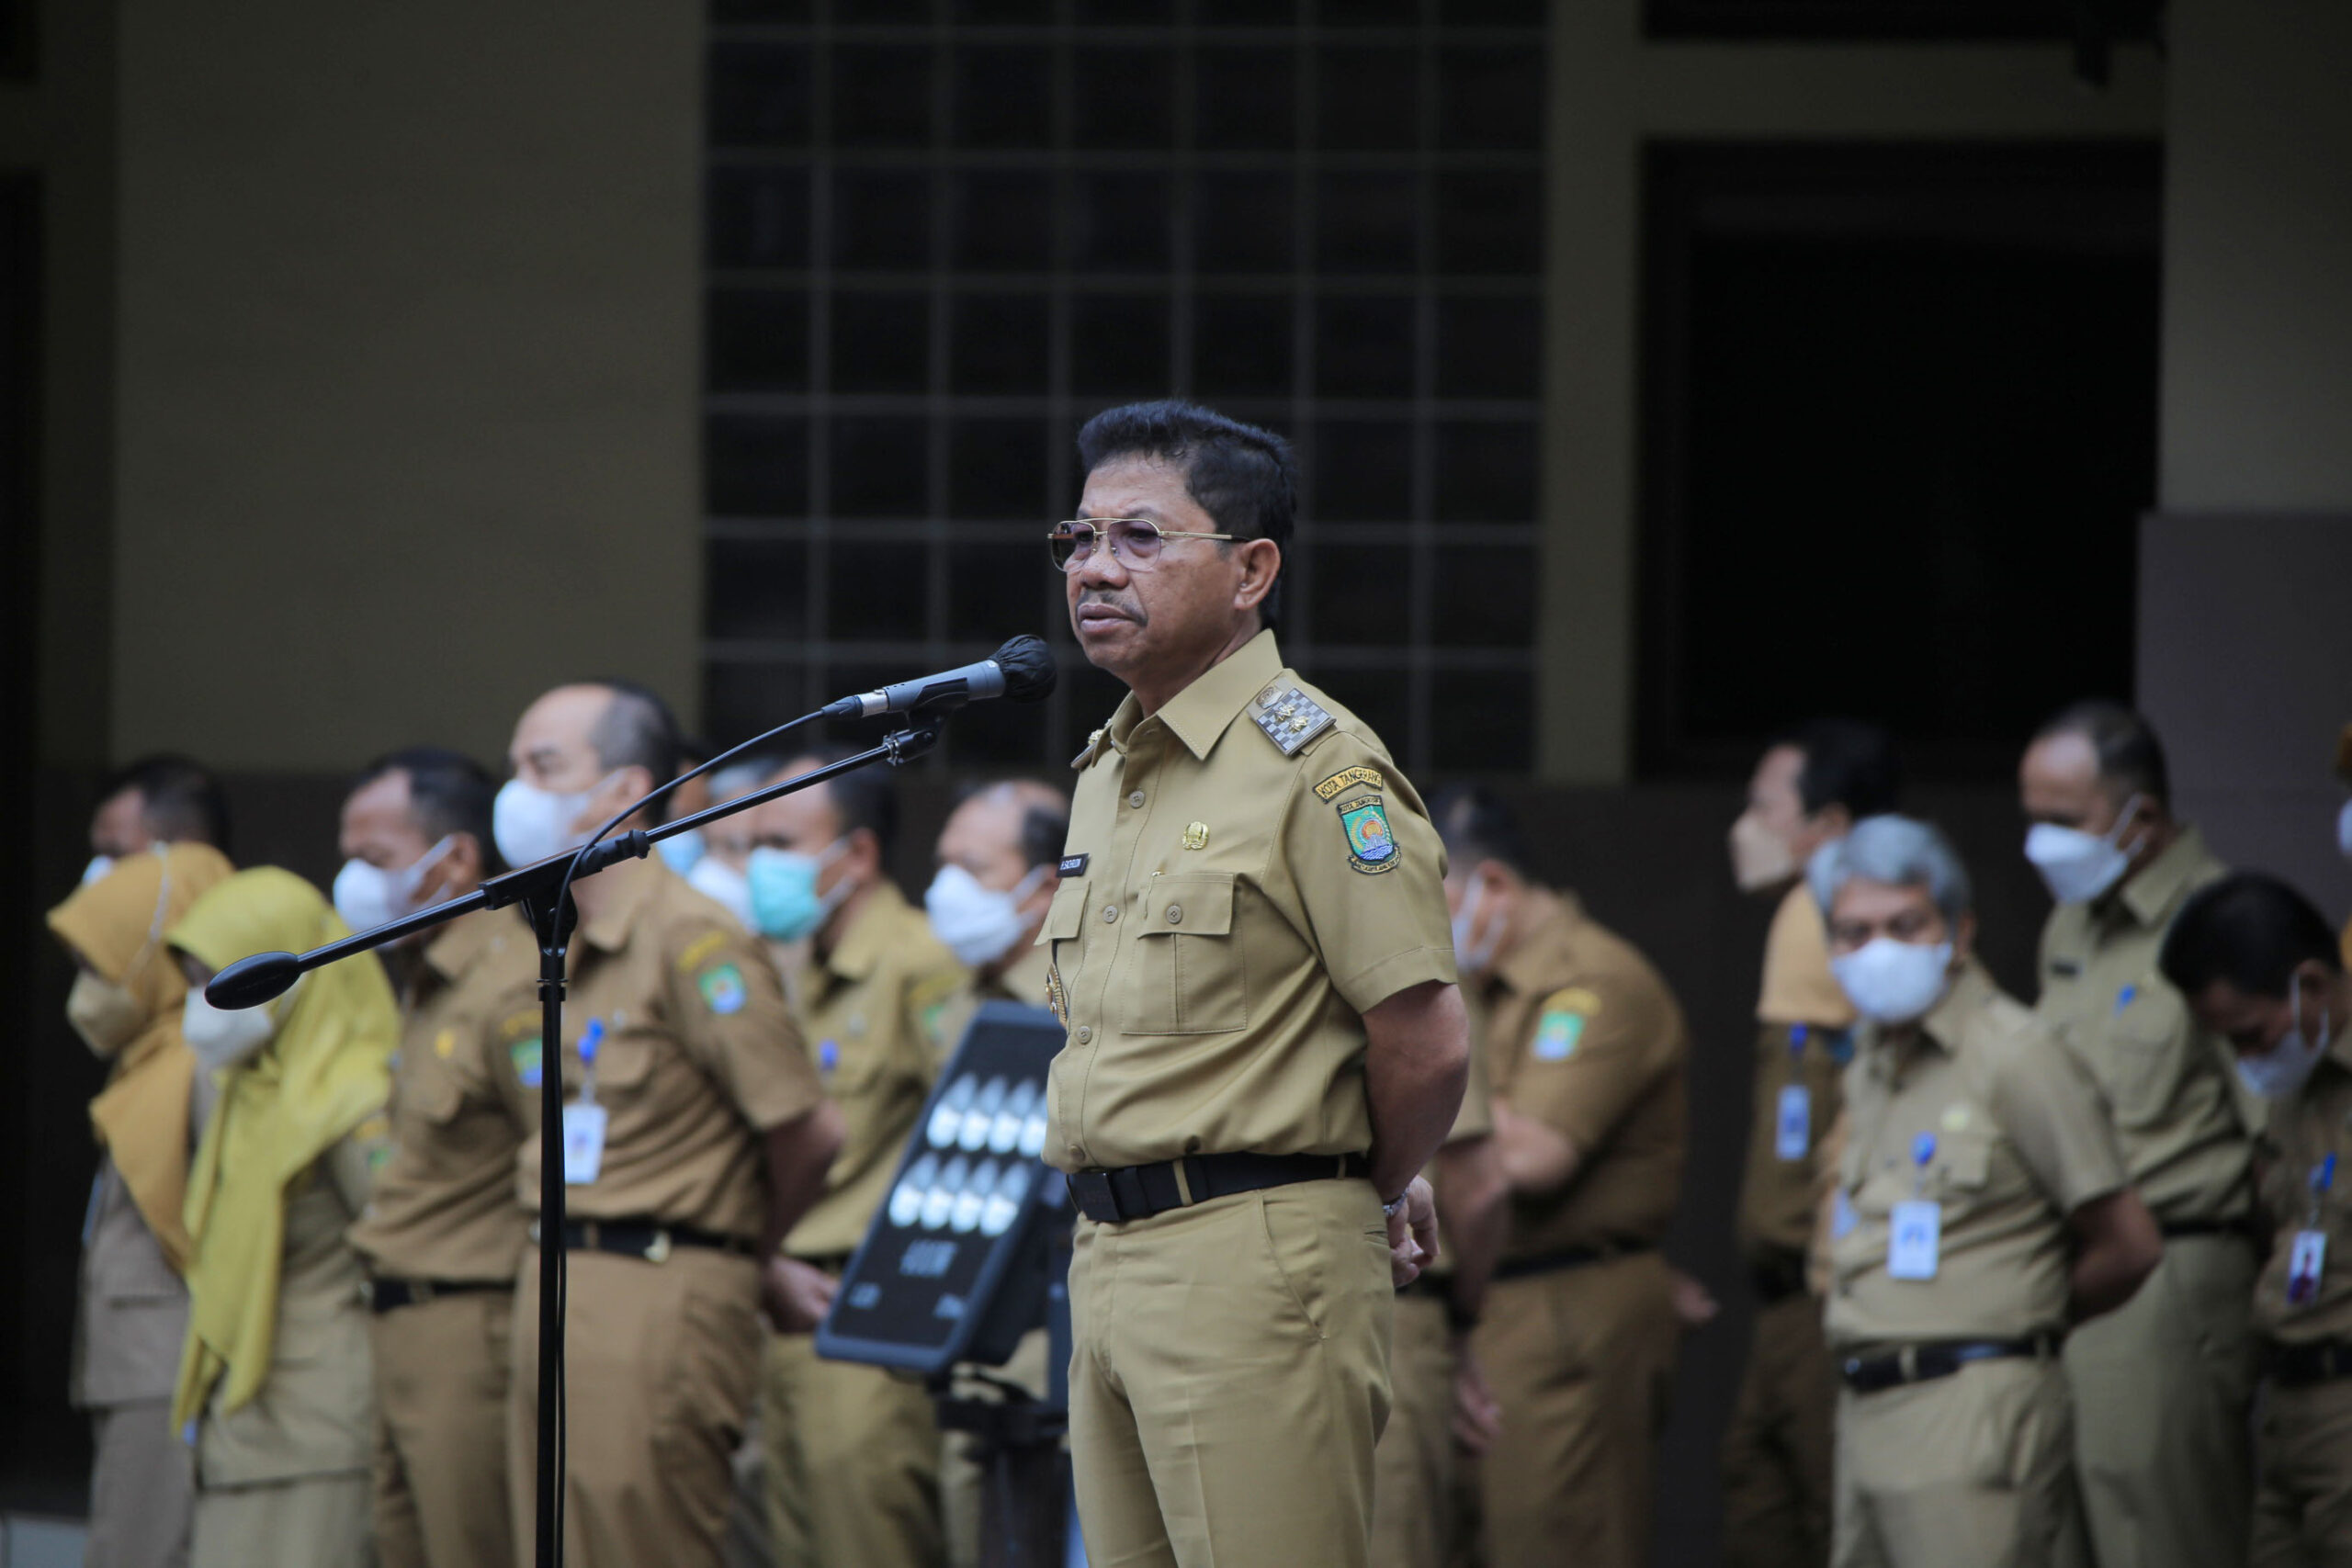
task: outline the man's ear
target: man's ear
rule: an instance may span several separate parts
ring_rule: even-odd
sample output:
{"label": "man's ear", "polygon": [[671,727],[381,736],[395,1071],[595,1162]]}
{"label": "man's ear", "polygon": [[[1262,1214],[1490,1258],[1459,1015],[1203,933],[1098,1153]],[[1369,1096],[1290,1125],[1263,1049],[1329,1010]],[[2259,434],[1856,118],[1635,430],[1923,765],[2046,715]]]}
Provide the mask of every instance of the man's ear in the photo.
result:
{"label": "man's ear", "polygon": [[486,875],[486,860],[483,846],[473,833],[462,831],[452,834],[449,846],[435,865],[430,869],[418,892],[429,902],[437,902],[475,887]]}
{"label": "man's ear", "polygon": [[1850,809],[1842,802],[1832,802],[1824,806],[1815,818],[1820,827],[1823,842],[1842,837],[1851,830],[1854,821]]}
{"label": "man's ear", "polygon": [[844,840],[843,863],[864,882],[878,880],[883,874],[883,859],[879,840],[871,829],[860,828],[852,830]]}
{"label": "man's ear", "polygon": [[1256,610],[1271,592],[1278,578],[1282,564],[1282,547],[1267,538],[1238,541],[1232,547],[1243,566],[1243,576],[1235,594],[1234,604],[1238,610]]}
{"label": "man's ear", "polygon": [[1976,931],[1976,920],[1973,911],[1962,915],[1954,924],[1951,935],[1954,964],[1956,967],[1966,963],[1972,957]]}

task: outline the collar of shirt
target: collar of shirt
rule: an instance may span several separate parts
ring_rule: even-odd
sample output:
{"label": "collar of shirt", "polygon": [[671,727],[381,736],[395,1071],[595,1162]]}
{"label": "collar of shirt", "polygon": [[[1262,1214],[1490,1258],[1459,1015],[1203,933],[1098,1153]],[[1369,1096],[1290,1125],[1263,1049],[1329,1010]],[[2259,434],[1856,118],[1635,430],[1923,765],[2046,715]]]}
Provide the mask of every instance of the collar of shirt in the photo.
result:
{"label": "collar of shirt", "polygon": [[581,927],[581,936],[594,945],[607,952],[617,952],[626,945],[636,919],[663,879],[678,880],[657,854],[639,863],[636,874],[623,874],[605,907]]}
{"label": "collar of shirt", "polygon": [[516,919],[512,911],[481,910],[464,916],[447,925],[424,949],[423,959],[435,985],[445,987],[456,984],[503,935],[499,922]]}
{"label": "collar of shirt", "polygon": [[1538,886],[1527,889],[1529,920],[1510,951],[1497,959],[1492,971],[1493,985],[1520,993],[1557,989],[1557,964],[1550,958],[1558,938],[1566,935],[1580,918],[1580,908],[1573,894]]}
{"label": "collar of shirt", "polygon": [[[1211,668],[1168,702],[1155,716],[1201,761],[1256,694],[1282,673],[1283,666],[1272,629],[1262,629],[1239,649]],[[1106,743],[1124,753],[1136,728],[1146,720],[1132,692],[1123,701],[1108,725],[1080,760],[1091,763]]]}
{"label": "collar of shirt", "polygon": [[2143,927],[2161,926],[2193,888],[2207,858],[2199,829],[2193,825],[2184,825],[2169,846],[2120,888],[2111,907],[2121,908]]}
{"label": "collar of shirt", "polygon": [[832,949],[823,956],[820,967],[829,976],[843,983],[860,981],[871,976],[890,945],[890,930],[898,913],[909,908],[905,899],[886,877],[872,886]]}
{"label": "collar of shirt", "polygon": [[1973,956],[1965,964],[1944,998],[1922,1020],[1918,1028],[1912,1032],[1901,1060],[1884,1047],[1887,1036],[1883,1024],[1864,1023],[1860,1049],[1876,1075],[1886,1078],[1925,1047],[1956,1056],[1968,1021],[1986,1004],[1995,991],[1989,975]]}

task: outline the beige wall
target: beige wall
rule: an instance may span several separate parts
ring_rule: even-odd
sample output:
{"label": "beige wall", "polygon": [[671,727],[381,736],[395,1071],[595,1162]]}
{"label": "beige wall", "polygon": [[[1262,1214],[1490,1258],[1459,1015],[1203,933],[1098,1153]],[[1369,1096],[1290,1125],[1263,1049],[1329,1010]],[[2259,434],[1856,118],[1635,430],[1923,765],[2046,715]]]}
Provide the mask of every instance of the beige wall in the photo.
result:
{"label": "beige wall", "polygon": [[1549,265],[1544,502],[1545,539],[1539,769],[1546,779],[1584,784],[1624,783],[1630,775],[1635,642],[1639,153],[1648,139],[1917,139],[2153,137],[2163,130],[2163,72],[2147,48],[2120,50],[2112,86],[2092,92],[2075,78],[2067,47],[1734,46],[1643,42],[1639,35],[1639,0],[1555,0],[1552,62]]}
{"label": "beige wall", "polygon": [[231,770],[342,770],[389,745],[428,739],[495,754],[522,701],[567,673],[628,673],[694,706],[700,607],[696,426],[700,17],[698,8],[615,0],[488,6],[439,0],[390,6],[247,0],[227,6],[128,0],[120,7],[112,752],[186,747]]}

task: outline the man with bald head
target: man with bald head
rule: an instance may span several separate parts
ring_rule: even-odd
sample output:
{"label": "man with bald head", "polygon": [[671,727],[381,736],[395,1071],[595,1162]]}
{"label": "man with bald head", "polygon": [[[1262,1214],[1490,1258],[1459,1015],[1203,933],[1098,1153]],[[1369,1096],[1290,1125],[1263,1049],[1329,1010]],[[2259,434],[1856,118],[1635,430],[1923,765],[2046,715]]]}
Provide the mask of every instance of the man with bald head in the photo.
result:
{"label": "man with bald head", "polygon": [[2024,848],[2057,902],[2041,936],[2039,1015],[2063,1036],[2099,1087],[2129,1177],[2162,1229],[2165,1255],[2156,1278],[2117,1313],[2075,1329],[2064,1350],[2075,1410],[2075,1466],[2099,1568],[2205,1568],[2245,1562],[2252,1502],[2247,1415],[2256,1376],[2249,1320],[2256,1267],[2251,1137],[2222,1041],[2200,1026],[2156,964],[2165,935],[2191,895],[2223,874],[2196,829],[2172,815],[2165,750],[2144,717],[2113,703],[2087,702],[2056,714],[2033,738],[2020,765],[2021,803],[2030,825]]}
{"label": "man with bald head", "polygon": [[[492,1017],[506,1090],[531,1134],[520,1151],[517,1188],[526,1211],[537,1213],[544,1130],[538,1126],[539,1088],[552,1055],[569,1102],[560,1152],[569,1190],[561,1245],[568,1248],[564,1558],[578,1568],[661,1563],[718,1568],[733,1488],[730,1458],[748,1418],[761,1348],[760,1313],[780,1322],[791,1311],[776,1248],[818,1194],[842,1134],[788,1016],[779,977],[756,942],[720,907],[691,888],[659,856],[624,862],[574,886],[578,917],[561,1042],[543,1042],[535,984],[514,988]],[[575,849],[604,821],[675,773],[676,729],[660,699],[636,686],[607,681],[557,687],[523,714],[509,750],[514,775],[498,794],[492,819],[499,853],[519,867]],[[533,1556],[539,1258],[535,1245],[519,1269],[508,1421],[516,1561]],[[559,1241],[534,1225],[538,1247]]]}

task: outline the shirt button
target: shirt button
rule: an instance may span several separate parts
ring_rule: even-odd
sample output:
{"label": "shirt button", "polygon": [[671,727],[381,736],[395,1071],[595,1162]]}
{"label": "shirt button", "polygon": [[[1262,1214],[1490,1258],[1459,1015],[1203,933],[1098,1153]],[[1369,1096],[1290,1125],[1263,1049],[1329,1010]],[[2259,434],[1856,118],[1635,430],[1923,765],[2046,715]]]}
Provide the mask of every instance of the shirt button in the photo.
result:
{"label": "shirt button", "polygon": [[1118,910],[1115,905],[1105,907],[1102,912],[1102,918],[1106,923],[1114,921],[1117,918]]}
{"label": "shirt button", "polygon": [[1127,803],[1131,808],[1140,808],[1144,804],[1146,797],[1145,794],[1141,789],[1131,791],[1127,797]]}
{"label": "shirt button", "polygon": [[1082,1044],[1091,1043],[1091,1025],[1080,1025],[1076,1032],[1076,1037],[1079,1043]]}
{"label": "shirt button", "polygon": [[1170,905],[1167,910],[1167,919],[1171,925],[1181,923],[1182,916],[1181,907],[1176,905]]}

